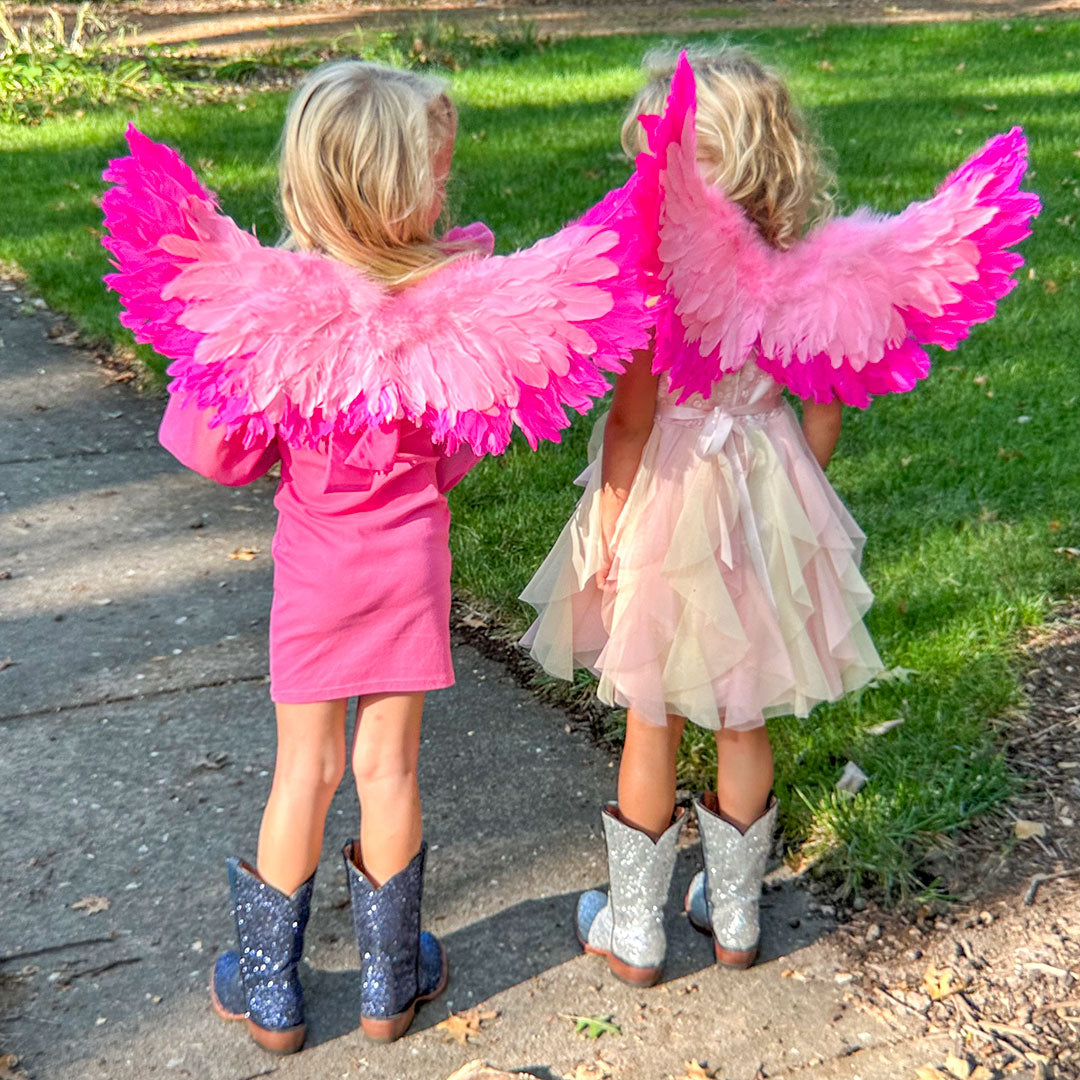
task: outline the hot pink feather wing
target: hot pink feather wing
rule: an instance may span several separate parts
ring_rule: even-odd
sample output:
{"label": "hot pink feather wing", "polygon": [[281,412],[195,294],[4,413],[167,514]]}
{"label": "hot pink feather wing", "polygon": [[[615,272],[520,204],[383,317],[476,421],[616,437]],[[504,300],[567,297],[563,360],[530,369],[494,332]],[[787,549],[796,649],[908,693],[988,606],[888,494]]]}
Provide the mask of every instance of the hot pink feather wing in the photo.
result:
{"label": "hot pink feather wing", "polygon": [[530,441],[555,437],[568,422],[564,407],[583,410],[608,388],[600,370],[618,371],[632,349],[645,344],[648,320],[639,289],[624,283],[627,223],[573,225],[525,251],[504,258],[463,258],[400,293],[391,294],[345,265],[318,256],[265,248],[223,215],[177,154],[133,130],[128,133],[131,156],[111,164],[105,178],[115,184],[103,202],[116,273],[106,278],[127,308],[123,320],[142,339],[172,359],[173,390],[215,410],[219,421],[246,432],[274,427],[286,440],[311,444],[336,430],[356,431],[401,418],[422,424],[453,447],[464,441],[478,452],[500,452],[516,424]]}
{"label": "hot pink feather wing", "polygon": [[679,140],[668,149],[660,224],[660,254],[670,299],[670,322],[658,328],[657,370],[669,370],[672,386],[687,393],[706,393],[725,371],[736,369],[756,348],[758,364],[802,398],[866,406],[872,395],[908,390],[930,370],[924,344],[954,348],[974,324],[992,318],[998,301],[1016,285],[1013,276],[1023,258],[1010,249],[1030,233],[1030,220],[1039,210],[1039,198],[1019,189],[1026,167],[1026,143],[1019,127],[994,138],[942,184],[934,198],[888,218],[864,210],[822,225],[786,252],[768,247],[741,209],[701,178],[696,162],[694,74],[684,59],[675,75],[668,110],[681,120]]}

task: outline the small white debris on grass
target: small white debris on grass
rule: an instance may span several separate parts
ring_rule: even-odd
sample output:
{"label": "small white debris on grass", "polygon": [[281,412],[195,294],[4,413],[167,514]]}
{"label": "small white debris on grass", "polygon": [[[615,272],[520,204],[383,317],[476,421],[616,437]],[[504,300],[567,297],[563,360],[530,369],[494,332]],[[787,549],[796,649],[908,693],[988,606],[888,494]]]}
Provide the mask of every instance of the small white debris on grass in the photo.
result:
{"label": "small white debris on grass", "polygon": [[868,777],[855,762],[849,761],[846,765],[842,774],[835,786],[837,790],[853,795],[857,794],[867,783]]}

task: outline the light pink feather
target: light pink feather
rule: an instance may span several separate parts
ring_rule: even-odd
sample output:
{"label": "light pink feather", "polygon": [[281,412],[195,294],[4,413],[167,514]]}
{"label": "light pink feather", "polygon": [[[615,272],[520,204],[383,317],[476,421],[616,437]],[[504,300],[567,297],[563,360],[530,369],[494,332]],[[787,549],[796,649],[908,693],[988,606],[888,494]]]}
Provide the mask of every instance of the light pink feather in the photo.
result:
{"label": "light pink feather", "polygon": [[658,247],[667,294],[659,316],[655,370],[668,372],[672,386],[684,396],[709,393],[715,382],[754,355],[757,363],[800,397],[866,407],[872,395],[907,391],[929,372],[926,343],[953,349],[975,324],[992,318],[998,301],[1016,285],[1013,275],[1023,258],[1009,249],[1030,233],[1030,219],[1040,211],[1039,198],[1019,189],[1026,167],[1026,143],[1020,127],[994,138],[944,182],[933,199],[913,204],[896,216],[885,216],[862,210],[819,226],[786,252],[769,246],[742,209],[701,177],[696,158],[696,90],[692,68],[683,55],[677,67],[662,124],[665,140]]}
{"label": "light pink feather", "polygon": [[130,128],[129,156],[111,163],[104,178],[114,185],[103,198],[108,248],[118,271],[106,278],[126,309],[121,318],[139,339],[173,360],[171,390],[214,412],[217,421],[253,440],[271,431],[299,445],[315,445],[336,431],[355,432],[402,419],[425,426],[452,450],[464,442],[478,453],[501,453],[516,425],[534,447],[539,438],[556,440],[568,423],[566,407],[583,412],[608,388],[602,372],[619,372],[633,349],[646,346],[651,318],[646,309],[638,223],[628,209],[631,185],[610,195],[583,220],[511,256],[486,258],[492,239],[483,225],[456,231],[448,240],[473,244],[476,251],[402,291],[392,293],[346,265],[312,254],[264,247],[225,215],[176,153]]}

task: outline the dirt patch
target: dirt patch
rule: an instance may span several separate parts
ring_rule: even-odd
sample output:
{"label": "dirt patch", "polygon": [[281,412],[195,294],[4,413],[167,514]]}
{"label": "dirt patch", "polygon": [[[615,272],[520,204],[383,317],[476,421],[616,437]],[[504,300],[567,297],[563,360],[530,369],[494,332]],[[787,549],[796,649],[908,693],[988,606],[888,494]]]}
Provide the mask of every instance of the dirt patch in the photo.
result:
{"label": "dirt patch", "polygon": [[[986,819],[958,841],[939,868],[966,902],[950,911],[936,913],[925,908],[913,914],[864,912],[838,931],[851,956],[851,1000],[855,1005],[894,1026],[900,1039],[945,1032],[952,1036],[951,1069],[943,1062],[929,1062],[944,1076],[985,1080],[1022,1071],[1035,1077],[1080,1078],[1080,676],[1080,606],[1072,606],[1033,634],[1025,650],[1032,665],[1024,685],[1030,701],[1022,713],[1002,722],[1006,751],[1015,770],[1029,779],[1001,816]],[[938,1074],[928,1069],[923,1080]]]}
{"label": "dirt patch", "polygon": [[[1023,16],[1049,18],[1080,13],[1080,0],[800,0],[639,0],[597,0],[575,4],[551,0],[414,0],[408,3],[337,0],[269,4],[262,0],[141,0],[111,5],[110,10],[136,29],[125,41],[136,46],[151,42],[193,49],[204,54],[229,54],[332,38],[360,29],[376,31],[409,29],[426,16],[436,15],[468,31],[479,31],[506,19],[528,19],[543,37],[653,32],[674,35],[763,27],[1017,18]],[[40,15],[41,8],[25,4],[13,8],[17,21]],[[66,17],[73,17],[77,4],[63,3],[56,5]]]}

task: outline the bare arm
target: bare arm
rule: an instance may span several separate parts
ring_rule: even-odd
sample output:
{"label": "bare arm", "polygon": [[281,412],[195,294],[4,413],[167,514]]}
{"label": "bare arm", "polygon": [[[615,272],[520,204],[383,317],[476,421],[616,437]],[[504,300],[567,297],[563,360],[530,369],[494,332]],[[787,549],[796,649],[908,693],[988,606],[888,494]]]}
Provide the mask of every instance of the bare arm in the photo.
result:
{"label": "bare arm", "polygon": [[842,404],[837,400],[826,404],[804,401],[802,408],[802,428],[804,436],[812,452],[823,469],[827,466],[839,437],[842,424]]}
{"label": "bare arm", "polygon": [[635,352],[633,360],[624,373],[616,379],[613,402],[604,433],[601,480],[601,518],[604,548],[604,563],[596,575],[597,587],[603,587],[612,562],[611,541],[618,518],[625,504],[639,464],[643,448],[652,430],[656,399],[658,376],[651,373],[652,350]]}

